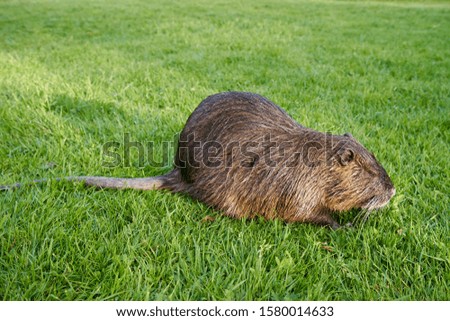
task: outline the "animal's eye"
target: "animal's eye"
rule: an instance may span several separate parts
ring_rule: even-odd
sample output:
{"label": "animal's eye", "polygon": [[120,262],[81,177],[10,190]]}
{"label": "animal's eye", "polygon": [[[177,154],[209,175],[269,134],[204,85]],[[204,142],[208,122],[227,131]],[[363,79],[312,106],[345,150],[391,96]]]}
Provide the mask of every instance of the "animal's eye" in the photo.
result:
{"label": "animal's eye", "polygon": [[370,174],[370,175],[375,176],[376,176],[377,173],[376,172],[374,169],[374,168],[367,164],[364,164],[363,166],[364,170]]}
{"label": "animal's eye", "polygon": [[376,176],[377,174],[375,169],[369,164],[364,160],[360,158],[358,158],[357,161],[359,165],[361,168],[372,176]]}

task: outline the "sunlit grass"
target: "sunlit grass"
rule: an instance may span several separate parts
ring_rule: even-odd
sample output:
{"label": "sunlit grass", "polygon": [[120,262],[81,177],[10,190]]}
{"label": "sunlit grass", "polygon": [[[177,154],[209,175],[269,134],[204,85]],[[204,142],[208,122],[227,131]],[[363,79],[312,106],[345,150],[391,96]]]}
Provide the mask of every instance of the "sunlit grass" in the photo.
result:
{"label": "sunlit grass", "polygon": [[[277,1],[257,1],[250,3],[235,1],[49,1],[2,1],[0,5],[0,185],[70,175],[151,176],[169,171],[170,164],[156,168],[147,162],[140,168],[136,151],[131,152],[130,166],[103,167],[102,146],[111,141],[123,142],[125,132],[134,141],[161,144],[177,135],[192,110],[208,95],[227,90],[251,91],[264,95],[287,110],[299,123],[322,131],[349,132],[375,153],[393,180],[398,192],[387,208],[371,216],[363,225],[336,231],[315,226],[258,220],[248,221],[231,220],[186,197],[158,191],[149,192],[98,190],[71,183],[51,182],[0,194],[0,297],[4,300],[166,300],[450,300],[449,160],[450,128],[450,41],[450,7],[447,2]],[[351,221],[357,212],[343,214],[342,222]],[[202,221],[205,216],[215,217],[215,221]]]}

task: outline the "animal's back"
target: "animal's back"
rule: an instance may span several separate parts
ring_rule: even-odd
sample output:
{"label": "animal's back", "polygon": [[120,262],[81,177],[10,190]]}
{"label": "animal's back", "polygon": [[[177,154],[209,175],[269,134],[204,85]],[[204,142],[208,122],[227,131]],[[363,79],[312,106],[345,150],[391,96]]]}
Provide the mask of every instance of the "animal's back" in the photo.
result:
{"label": "animal's back", "polygon": [[[280,216],[282,210],[278,204],[288,204],[288,191],[293,189],[289,184],[296,182],[284,178],[285,185],[276,185],[283,170],[279,163],[270,164],[278,161],[282,155],[270,154],[274,147],[291,140],[301,131],[309,131],[296,122],[278,106],[261,96],[249,93],[228,92],[214,95],[207,98],[196,108],[189,118],[180,136],[177,154],[175,160],[177,175],[182,181],[182,191],[193,197],[222,210],[229,215],[239,217],[259,214],[268,218]],[[281,157],[284,162],[287,157]]]}
{"label": "animal's back", "polygon": [[205,141],[212,140],[220,142],[224,137],[227,143],[233,136],[237,136],[241,141],[244,136],[249,138],[256,135],[259,135],[262,130],[283,131],[291,131],[302,127],[296,122],[281,108],[265,98],[259,95],[251,93],[235,92],[227,92],[213,95],[208,97],[200,103],[188,119],[184,128],[180,136],[180,141],[187,141],[194,135],[195,139]]}
{"label": "animal's back", "polygon": [[[285,133],[295,131],[303,127],[296,122],[281,108],[265,98],[259,95],[251,93],[233,92],[226,92],[210,96],[203,100],[200,104],[193,112],[188,119],[183,130],[180,135],[178,152],[180,152],[180,148],[189,149],[195,147],[199,143],[204,144],[208,142],[215,142],[209,144],[216,144],[227,145],[233,142],[241,142],[244,140],[253,141],[262,135],[270,133],[274,134],[281,132]],[[188,160],[178,153],[175,162],[178,167],[185,168],[184,162]]]}

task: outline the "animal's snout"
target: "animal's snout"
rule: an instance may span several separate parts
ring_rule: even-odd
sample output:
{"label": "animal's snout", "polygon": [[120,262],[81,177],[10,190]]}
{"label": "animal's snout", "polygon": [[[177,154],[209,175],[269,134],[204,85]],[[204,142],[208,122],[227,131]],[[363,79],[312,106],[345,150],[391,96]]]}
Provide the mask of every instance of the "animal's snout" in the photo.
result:
{"label": "animal's snout", "polygon": [[392,187],[390,190],[390,197],[392,197],[396,194],[396,190],[395,187]]}

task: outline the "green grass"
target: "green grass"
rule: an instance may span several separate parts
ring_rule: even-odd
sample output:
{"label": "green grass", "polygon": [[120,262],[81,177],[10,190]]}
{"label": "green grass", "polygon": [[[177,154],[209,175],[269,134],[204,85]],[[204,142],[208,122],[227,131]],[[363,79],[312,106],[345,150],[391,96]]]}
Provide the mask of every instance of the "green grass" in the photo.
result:
{"label": "green grass", "polygon": [[[125,132],[135,141],[156,143],[159,151],[163,141],[171,141],[198,103],[210,94],[230,90],[252,91],[263,95],[285,108],[296,120],[306,126],[335,133],[350,132],[376,155],[391,177],[398,191],[389,206],[354,228],[334,231],[316,226],[257,220],[231,220],[186,197],[162,192],[98,190],[71,183],[54,182],[0,193],[0,298],[4,300],[408,300],[450,300],[449,154],[450,138],[450,6],[449,2],[277,1],[157,1],[55,0],[41,1],[1,1],[0,6],[0,184],[72,175],[102,175],[136,177],[156,175],[168,171],[170,167],[139,166],[136,150],[131,155],[131,166],[103,167],[102,145],[110,141],[122,142]],[[352,220],[358,211],[344,214],[341,222]],[[207,215],[215,217],[214,222],[201,222]]]}

